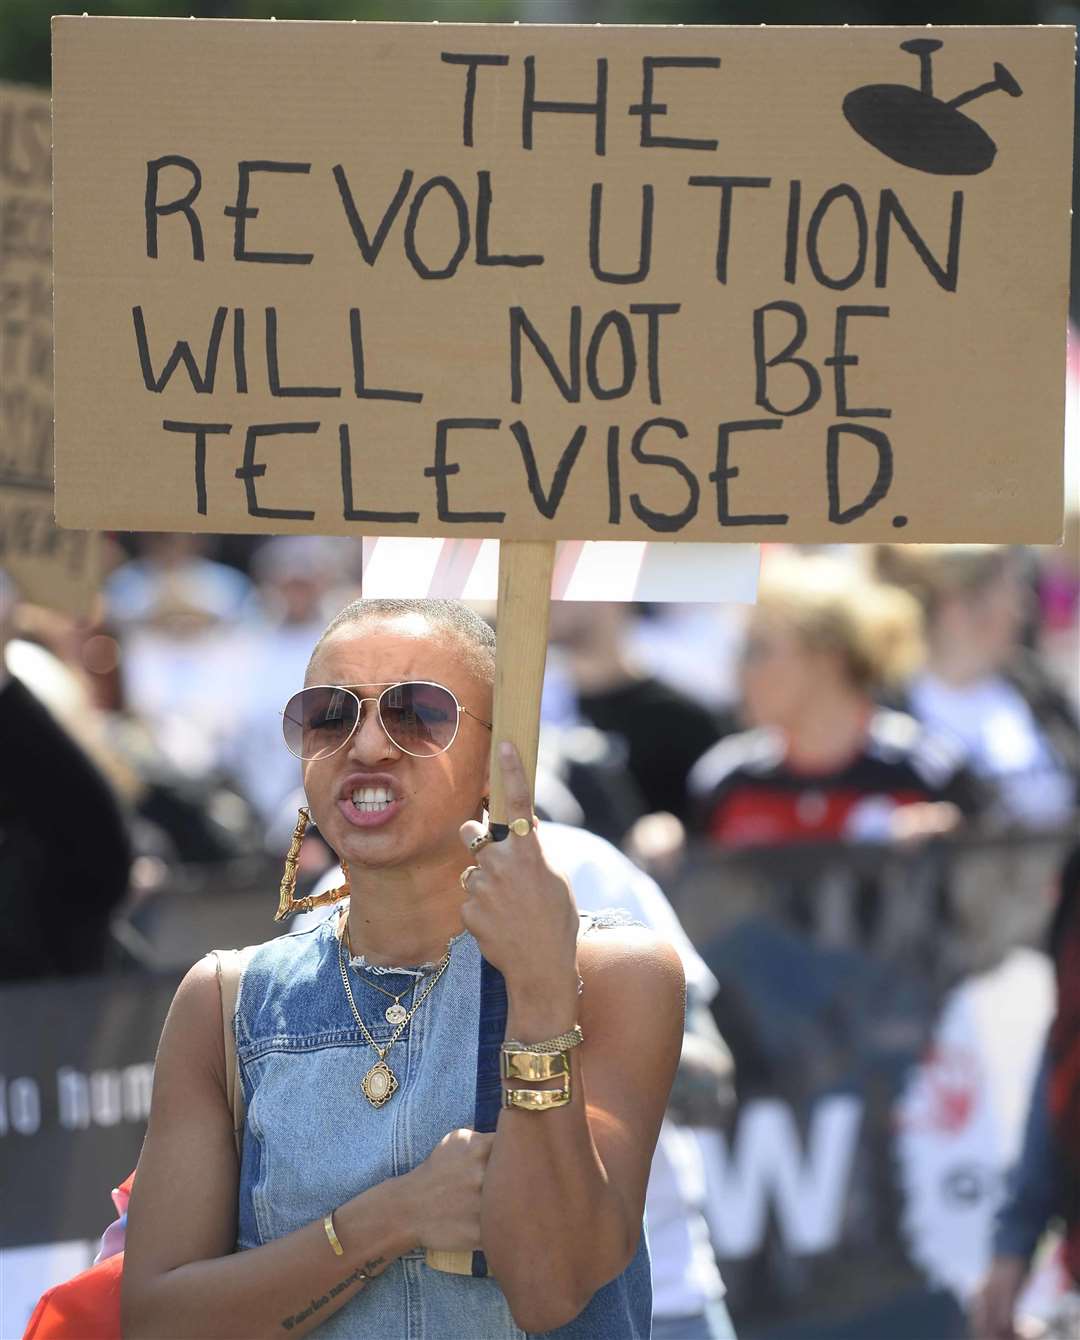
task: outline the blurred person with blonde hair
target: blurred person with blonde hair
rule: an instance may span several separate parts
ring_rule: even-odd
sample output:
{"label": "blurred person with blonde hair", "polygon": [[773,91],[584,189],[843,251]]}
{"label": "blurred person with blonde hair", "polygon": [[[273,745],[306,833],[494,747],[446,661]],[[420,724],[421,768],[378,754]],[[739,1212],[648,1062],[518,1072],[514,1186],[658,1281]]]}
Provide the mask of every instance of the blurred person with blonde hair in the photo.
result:
{"label": "blurred person with blonde hair", "polygon": [[875,555],[878,574],[903,586],[918,598],[926,614],[927,660],[906,685],[902,705],[928,727],[949,734],[965,749],[972,770],[995,790],[995,818],[1036,828],[1052,828],[1069,822],[1080,798],[1080,728],[1074,710],[1038,657],[1023,644],[1023,632],[1035,609],[1034,594],[1024,575],[1022,551],[1003,545],[882,546]]}
{"label": "blurred person with blonde hair", "polygon": [[875,699],[910,674],[923,655],[918,604],[906,592],[865,578],[850,566],[828,556],[783,556],[768,563],[742,648],[740,675],[743,713],[753,728],[722,740],[701,758],[690,777],[701,834],[724,846],[826,840],[882,841],[948,830],[979,804],[959,751],[923,729],[912,717],[880,707]]}

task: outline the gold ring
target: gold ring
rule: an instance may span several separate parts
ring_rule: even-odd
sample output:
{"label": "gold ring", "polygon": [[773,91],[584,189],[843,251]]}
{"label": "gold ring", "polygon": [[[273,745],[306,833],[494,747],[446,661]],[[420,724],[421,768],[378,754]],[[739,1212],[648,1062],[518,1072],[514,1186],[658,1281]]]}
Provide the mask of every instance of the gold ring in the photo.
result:
{"label": "gold ring", "polygon": [[535,820],[530,820],[524,817],[520,817],[510,822],[509,827],[510,831],[515,835],[521,837],[527,836],[533,831]]}
{"label": "gold ring", "polygon": [[459,882],[463,890],[468,892],[468,881],[470,876],[481,867],[476,865],[470,865],[464,869],[459,877]]}
{"label": "gold ring", "polygon": [[469,850],[475,853],[479,851],[494,841],[490,831],[484,831],[469,843]]}

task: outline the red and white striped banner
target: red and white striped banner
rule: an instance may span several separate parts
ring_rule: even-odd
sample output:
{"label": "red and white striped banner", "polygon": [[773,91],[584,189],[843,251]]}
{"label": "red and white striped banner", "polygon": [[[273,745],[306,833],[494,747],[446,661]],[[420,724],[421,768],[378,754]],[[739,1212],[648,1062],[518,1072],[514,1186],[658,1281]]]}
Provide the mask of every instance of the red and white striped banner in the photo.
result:
{"label": "red and white striped banner", "polygon": [[[558,544],[551,591],[552,599],[582,601],[721,602],[754,603],[760,558],[758,545],[584,541],[571,541]],[[439,597],[474,600],[497,598],[498,541],[470,539],[426,539],[378,537],[363,540],[363,595],[375,597]]]}

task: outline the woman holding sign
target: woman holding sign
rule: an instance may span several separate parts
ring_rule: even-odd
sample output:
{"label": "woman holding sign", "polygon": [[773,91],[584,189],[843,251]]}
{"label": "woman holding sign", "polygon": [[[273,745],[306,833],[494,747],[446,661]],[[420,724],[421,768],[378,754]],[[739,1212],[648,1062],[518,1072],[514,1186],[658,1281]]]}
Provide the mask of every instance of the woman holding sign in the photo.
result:
{"label": "woman holding sign", "polygon": [[[195,966],[181,984],[162,1033],[149,1126],[130,1209],[124,1277],[124,1332],[130,1337],[295,1335],[500,1338],[550,1331],[565,1339],[626,1340],[649,1335],[650,1283],[642,1220],[646,1180],[682,1040],[683,980],[676,952],[637,925],[580,919],[569,886],[543,857],[521,761],[510,746],[498,750],[512,819],[507,839],[495,843],[481,824],[488,778],[494,641],[485,623],[449,601],[358,601],[336,617],[314,650],[304,687],[285,707],[285,742],[302,759],[311,816],[346,868],[349,905],[314,929],[251,950],[240,983],[233,1031],[247,1115],[237,1158],[219,987],[212,955]],[[431,1268],[430,1252],[472,1253],[471,1275]],[[304,824],[302,816],[287,865],[284,904]]]}

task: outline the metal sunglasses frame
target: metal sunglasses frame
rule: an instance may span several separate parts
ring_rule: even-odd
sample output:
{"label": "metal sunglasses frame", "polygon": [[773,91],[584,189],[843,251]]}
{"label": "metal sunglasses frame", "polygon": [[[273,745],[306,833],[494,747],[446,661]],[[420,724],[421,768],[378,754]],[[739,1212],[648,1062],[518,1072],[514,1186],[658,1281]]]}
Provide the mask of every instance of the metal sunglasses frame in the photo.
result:
{"label": "metal sunglasses frame", "polygon": [[[470,717],[490,730],[494,725],[473,713],[461,704],[452,690],[437,681],[407,679],[405,680],[351,685],[329,684],[308,685],[291,695],[281,713],[283,738],[290,753],[301,762],[320,761],[334,756],[350,743],[362,720],[362,709],[365,703],[375,703],[379,725],[394,748],[411,757],[433,758],[448,750],[456,740],[463,714]],[[382,716],[381,701],[389,691],[404,685],[424,685],[437,688],[449,695],[457,710],[457,715],[452,736],[445,746],[431,753],[419,754],[405,748],[392,736]],[[292,750],[285,734],[286,714],[290,703],[304,692],[313,689],[326,689],[348,693],[357,703],[356,720],[347,737],[333,750],[314,759],[306,759]],[[361,696],[356,690],[365,688],[381,688],[378,696]]]}

